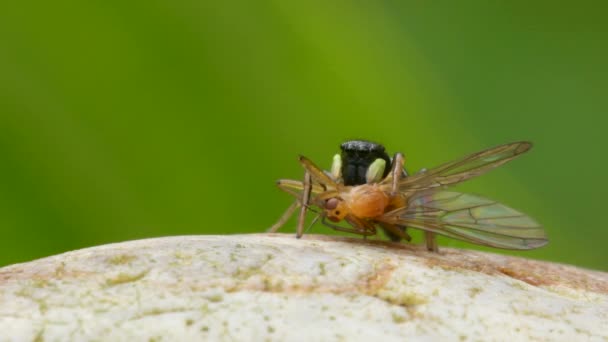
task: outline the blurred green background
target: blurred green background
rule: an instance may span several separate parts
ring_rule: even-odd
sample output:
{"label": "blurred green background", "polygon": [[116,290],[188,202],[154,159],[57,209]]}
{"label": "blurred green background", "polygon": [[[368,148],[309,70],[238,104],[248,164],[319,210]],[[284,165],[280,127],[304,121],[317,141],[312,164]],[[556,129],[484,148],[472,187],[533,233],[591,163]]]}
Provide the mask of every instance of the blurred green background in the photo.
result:
{"label": "blurred green background", "polygon": [[[608,228],[601,218],[606,193],[608,88],[608,24],[602,6],[580,3],[547,7],[526,2],[491,2],[313,1],[301,2],[279,1],[63,1],[5,1],[0,4],[0,266],[103,243],[167,235],[264,232],[292,201],[273,185],[277,178],[302,178],[296,156],[302,153],[327,169],[342,140],[361,137],[384,143],[390,153],[405,152],[409,171],[430,167],[482,149],[514,140],[532,140],[536,147],[527,155],[457,189],[485,195],[526,212],[545,225],[551,241],[544,249],[513,254],[608,270]],[[443,239],[441,245],[478,248],[464,243]],[[317,224],[314,233],[332,233],[330,229]],[[282,231],[294,232],[293,222]]]}

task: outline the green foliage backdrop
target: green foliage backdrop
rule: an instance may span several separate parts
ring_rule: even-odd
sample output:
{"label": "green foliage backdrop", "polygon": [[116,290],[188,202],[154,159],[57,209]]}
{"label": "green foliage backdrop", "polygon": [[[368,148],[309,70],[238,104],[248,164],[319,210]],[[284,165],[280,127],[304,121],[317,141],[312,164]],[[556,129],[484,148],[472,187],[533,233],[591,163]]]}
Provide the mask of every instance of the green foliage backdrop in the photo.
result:
{"label": "green foliage backdrop", "polygon": [[[67,1],[5,1],[0,4],[0,266],[97,244],[165,235],[263,232],[291,201],[273,185],[277,178],[300,178],[303,174],[295,158],[302,153],[327,168],[341,141],[351,138],[366,138],[384,143],[389,152],[404,151],[410,171],[432,166],[490,146],[516,140],[532,140],[536,147],[527,155],[501,169],[460,186],[459,190],[479,193],[524,211],[545,225],[551,240],[548,247],[519,255],[608,270],[608,228],[602,219],[606,192],[606,131],[608,63],[607,24],[601,7],[580,3],[550,7],[526,3],[494,2],[312,1]],[[442,245],[478,248],[444,238]],[[332,233],[325,227],[315,226],[316,233]],[[294,231],[292,223],[283,231]]]}

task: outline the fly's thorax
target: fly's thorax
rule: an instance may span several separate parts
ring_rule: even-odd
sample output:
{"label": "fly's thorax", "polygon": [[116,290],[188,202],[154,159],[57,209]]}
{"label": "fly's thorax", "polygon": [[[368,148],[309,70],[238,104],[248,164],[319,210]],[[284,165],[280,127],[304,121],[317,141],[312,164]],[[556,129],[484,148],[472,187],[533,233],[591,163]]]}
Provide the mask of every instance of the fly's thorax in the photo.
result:
{"label": "fly's thorax", "polygon": [[378,184],[366,184],[351,188],[347,196],[343,197],[351,214],[359,218],[372,218],[380,216],[385,213],[385,211],[390,202],[390,198],[381,188]]}

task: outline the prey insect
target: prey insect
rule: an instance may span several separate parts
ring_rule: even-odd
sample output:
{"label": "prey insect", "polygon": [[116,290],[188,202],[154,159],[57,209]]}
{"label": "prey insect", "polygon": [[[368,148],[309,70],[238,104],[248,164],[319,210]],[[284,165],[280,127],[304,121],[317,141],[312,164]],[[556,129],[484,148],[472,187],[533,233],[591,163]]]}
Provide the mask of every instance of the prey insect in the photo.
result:
{"label": "prey insect", "polygon": [[[367,236],[376,235],[379,227],[393,240],[410,240],[405,227],[423,230],[428,251],[437,251],[436,234],[496,248],[523,250],[539,248],[548,242],[544,229],[535,221],[523,213],[492,200],[475,195],[446,190],[447,186],[456,184],[485,173],[516,158],[530,149],[532,145],[528,142],[515,142],[494,147],[410,176],[404,170],[404,156],[397,152],[392,159],[388,157],[382,145],[359,140],[345,142],[341,145],[342,153],[334,156],[331,171],[322,170],[306,157],[300,156],[299,161],[305,170],[304,181],[278,180],[279,188],[295,197],[295,201],[269,231],[275,232],[300,208],[297,226],[297,238],[301,237],[304,231],[305,217],[308,210],[316,207],[320,209],[318,216],[324,224],[336,230]],[[349,226],[339,225],[344,220]]]}

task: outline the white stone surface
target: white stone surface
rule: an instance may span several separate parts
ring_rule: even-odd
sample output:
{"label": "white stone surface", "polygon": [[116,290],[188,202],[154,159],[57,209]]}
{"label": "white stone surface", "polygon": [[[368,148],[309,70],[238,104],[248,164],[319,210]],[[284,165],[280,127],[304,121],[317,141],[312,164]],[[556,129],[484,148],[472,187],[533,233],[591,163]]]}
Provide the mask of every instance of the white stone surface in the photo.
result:
{"label": "white stone surface", "polygon": [[26,263],[0,268],[0,341],[383,341],[608,341],[608,274],[556,264],[470,251],[443,248],[440,254],[429,253],[417,246],[347,238],[308,235],[299,240],[290,235],[253,235],[169,237],[126,242],[84,249]]}

